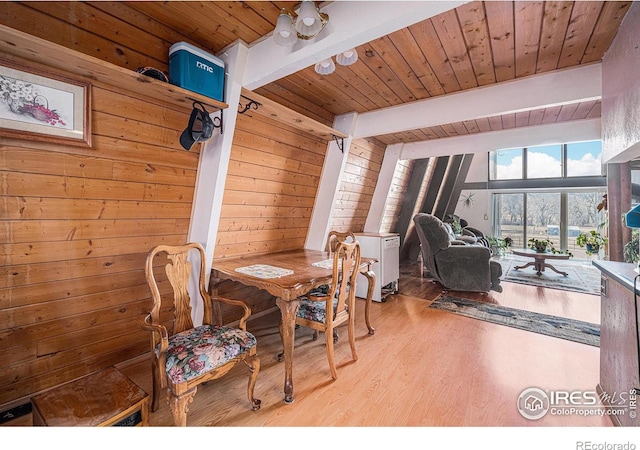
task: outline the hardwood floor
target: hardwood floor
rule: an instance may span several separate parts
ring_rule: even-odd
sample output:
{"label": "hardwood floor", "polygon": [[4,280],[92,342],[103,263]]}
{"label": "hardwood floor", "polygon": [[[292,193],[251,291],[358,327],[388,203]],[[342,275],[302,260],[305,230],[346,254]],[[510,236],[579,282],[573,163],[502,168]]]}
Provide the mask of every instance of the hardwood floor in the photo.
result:
{"label": "hardwood floor", "polygon": [[[557,416],[549,414],[536,422],[520,416],[516,406],[518,396],[525,388],[538,387],[544,390],[594,390],[599,378],[599,348],[476,320],[429,308],[429,304],[443,291],[439,286],[416,273],[416,267],[403,267],[399,287],[401,294],[389,296],[385,302],[372,304],[372,321],[376,331],[374,336],[368,335],[364,320],[364,301],[358,300],[357,307],[356,342],[359,359],[352,362],[345,327],[336,346],[337,380],[331,380],[323,339],[311,340],[312,330],[300,329],[296,331],[294,374],[295,403],[283,403],[283,365],[275,357],[282,350],[277,325],[280,314],[276,311],[250,321],[249,328],[257,337],[262,366],[256,387],[256,396],[262,400],[262,409],[252,412],[245,394],[249,371],[242,365],[237,366],[226,377],[199,388],[188,414],[188,426],[294,427],[305,426],[389,427],[463,427],[613,426],[608,417],[571,415]],[[478,294],[449,291],[453,295],[599,323],[599,296],[554,290],[503,282],[503,293]],[[123,366],[121,370],[146,391],[151,392],[150,362],[142,359]],[[160,410],[150,414],[150,426],[169,426],[173,425],[168,406],[163,401]],[[30,417],[18,419],[9,425],[29,425]]]}

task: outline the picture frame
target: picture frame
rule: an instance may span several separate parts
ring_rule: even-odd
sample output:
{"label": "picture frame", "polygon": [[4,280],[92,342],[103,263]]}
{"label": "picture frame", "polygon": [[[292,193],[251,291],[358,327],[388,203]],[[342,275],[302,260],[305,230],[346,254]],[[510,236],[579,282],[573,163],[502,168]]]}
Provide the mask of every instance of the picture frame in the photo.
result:
{"label": "picture frame", "polygon": [[91,121],[90,84],[14,63],[0,58],[0,136],[4,136],[33,141],[39,141],[71,145],[91,147]]}

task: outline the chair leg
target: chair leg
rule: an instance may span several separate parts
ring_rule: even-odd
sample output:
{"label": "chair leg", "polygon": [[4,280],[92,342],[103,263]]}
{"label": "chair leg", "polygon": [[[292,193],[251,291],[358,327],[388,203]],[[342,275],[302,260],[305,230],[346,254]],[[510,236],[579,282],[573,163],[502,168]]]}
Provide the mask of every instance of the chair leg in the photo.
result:
{"label": "chair leg", "polygon": [[349,315],[348,330],[349,338],[352,355],[352,359],[357,362],[358,357],[356,352],[355,339],[355,316],[352,314]]}
{"label": "chair leg", "polygon": [[259,410],[261,405],[261,400],[254,398],[254,390],[257,379],[260,369],[260,365],[261,365],[259,357],[257,355],[253,355],[248,357],[244,361],[248,367],[250,372],[250,376],[248,384],[248,398],[252,407],[252,410],[255,411]]}
{"label": "chair leg", "polygon": [[167,392],[171,413],[173,417],[175,426],[186,427],[187,421],[188,404],[192,402],[197,391],[197,387],[194,387],[179,395],[174,394],[171,389],[167,389]]}
{"label": "chair leg", "polygon": [[327,350],[327,355],[331,373],[333,380],[337,380],[337,371],[335,366],[334,355],[334,349],[333,330],[326,330],[325,333],[326,346]]}
{"label": "chair leg", "polygon": [[155,412],[159,409],[159,404],[160,394],[163,389],[162,382],[160,370],[154,358],[152,361],[152,396],[151,411]]}

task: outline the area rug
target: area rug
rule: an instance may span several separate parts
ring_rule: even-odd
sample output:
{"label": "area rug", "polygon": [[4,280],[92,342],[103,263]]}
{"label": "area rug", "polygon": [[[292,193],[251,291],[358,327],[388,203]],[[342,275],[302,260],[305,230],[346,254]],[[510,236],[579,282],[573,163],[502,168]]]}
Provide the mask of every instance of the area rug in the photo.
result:
{"label": "area rug", "polygon": [[509,258],[495,258],[501,264],[503,273],[501,280],[509,282],[517,283],[591,294],[600,295],[600,271],[594,267],[589,265],[582,261],[550,261],[551,264],[559,270],[568,273],[566,277],[553,271],[548,268],[539,276],[532,266],[522,269],[515,269],[515,266],[522,266],[529,262],[533,262],[533,258],[524,258],[513,256]]}
{"label": "area rug", "polygon": [[538,313],[481,302],[474,301],[446,295],[442,295],[433,301],[430,307],[451,312],[468,317],[488,322],[507,326],[527,331],[599,347],[600,337],[600,329],[599,325],[586,322]]}

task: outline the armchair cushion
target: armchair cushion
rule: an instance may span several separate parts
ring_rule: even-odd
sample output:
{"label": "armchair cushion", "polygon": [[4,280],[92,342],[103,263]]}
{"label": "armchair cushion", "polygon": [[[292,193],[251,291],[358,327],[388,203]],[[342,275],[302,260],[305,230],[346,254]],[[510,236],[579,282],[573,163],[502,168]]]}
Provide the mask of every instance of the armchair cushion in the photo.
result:
{"label": "armchair cushion", "polygon": [[173,383],[182,383],[225,364],[231,360],[247,351],[256,345],[256,338],[250,333],[239,329],[213,325],[203,325],[174,335],[169,337],[166,367],[167,374]]}
{"label": "armchair cushion", "polygon": [[454,290],[482,292],[488,292],[493,289],[501,293],[500,279],[502,268],[498,262],[490,260],[491,256],[490,249],[481,244],[465,245],[456,245],[458,240],[450,237],[447,225],[433,215],[420,213],[413,218],[420,241],[423,264],[433,278],[446,288]]}

